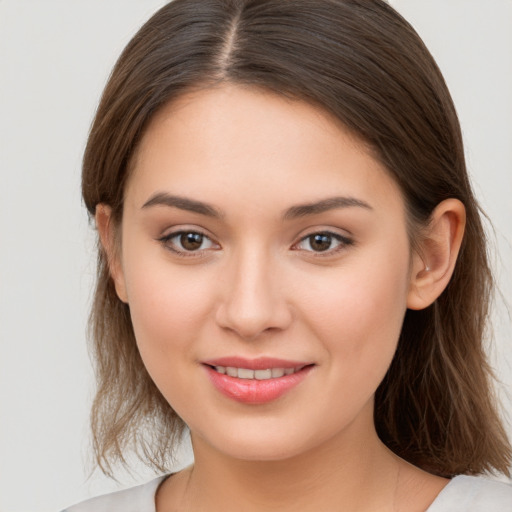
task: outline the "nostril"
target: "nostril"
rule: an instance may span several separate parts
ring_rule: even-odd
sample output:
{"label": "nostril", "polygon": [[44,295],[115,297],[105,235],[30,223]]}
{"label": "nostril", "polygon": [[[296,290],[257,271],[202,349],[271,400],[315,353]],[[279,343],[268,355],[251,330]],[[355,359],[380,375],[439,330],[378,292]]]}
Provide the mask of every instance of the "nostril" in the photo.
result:
{"label": "nostril", "polygon": [[245,340],[254,340],[264,334],[270,334],[287,328],[291,321],[291,314],[283,297],[281,284],[279,280],[268,268],[268,261],[261,255],[257,257],[253,253],[242,261],[234,261],[232,268],[233,274],[220,280],[222,285],[218,299],[216,313],[216,322],[224,331],[232,331]]}

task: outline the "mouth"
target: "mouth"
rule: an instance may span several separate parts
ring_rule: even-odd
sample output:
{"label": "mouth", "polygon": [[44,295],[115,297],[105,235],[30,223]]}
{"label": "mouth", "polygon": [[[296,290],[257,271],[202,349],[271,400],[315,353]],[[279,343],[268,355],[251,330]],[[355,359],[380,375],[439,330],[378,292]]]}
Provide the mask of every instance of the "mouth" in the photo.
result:
{"label": "mouth", "polygon": [[215,371],[220,374],[239,379],[245,379],[266,380],[279,378],[291,375],[310,365],[305,365],[294,367],[279,367],[263,369],[255,369],[227,366],[222,366],[219,365],[215,366],[209,366]]}
{"label": "mouth", "polygon": [[203,365],[214,388],[227,398],[246,404],[263,404],[271,402],[290,392],[306,379],[315,364],[286,361],[264,358],[256,360],[247,360],[239,358],[226,358],[217,360],[204,362]]}

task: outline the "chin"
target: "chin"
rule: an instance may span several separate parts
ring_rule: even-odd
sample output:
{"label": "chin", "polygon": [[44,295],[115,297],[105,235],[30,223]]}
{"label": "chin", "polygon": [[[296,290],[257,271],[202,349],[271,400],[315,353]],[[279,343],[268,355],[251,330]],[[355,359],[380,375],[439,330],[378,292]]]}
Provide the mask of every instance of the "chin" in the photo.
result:
{"label": "chin", "polygon": [[302,424],[286,428],[282,425],[256,424],[251,425],[249,421],[247,425],[235,427],[216,432],[211,428],[206,435],[194,434],[193,428],[191,434],[194,451],[201,451],[205,448],[214,450],[224,456],[243,461],[274,462],[283,461],[298,457],[318,448],[323,444],[336,437],[336,433],[330,432],[308,431]]}
{"label": "chin", "polygon": [[276,462],[288,460],[296,457],[308,451],[308,447],[293,445],[290,443],[286,443],[282,440],[269,443],[267,439],[260,442],[253,442],[243,441],[231,443],[227,450],[223,447],[219,447],[224,454],[231,458],[243,461],[252,462]]}

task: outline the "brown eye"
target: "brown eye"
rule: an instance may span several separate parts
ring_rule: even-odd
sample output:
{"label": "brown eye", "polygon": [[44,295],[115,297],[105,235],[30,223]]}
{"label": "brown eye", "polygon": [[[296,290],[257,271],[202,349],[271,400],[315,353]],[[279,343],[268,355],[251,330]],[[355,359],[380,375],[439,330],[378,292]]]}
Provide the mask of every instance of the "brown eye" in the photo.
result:
{"label": "brown eye", "polygon": [[310,246],[312,250],[318,252],[322,252],[327,250],[331,247],[332,243],[332,236],[328,234],[315,234],[308,237]]}
{"label": "brown eye", "polygon": [[203,243],[204,236],[199,233],[190,232],[188,233],[182,233],[179,239],[181,246],[184,249],[188,251],[194,251],[200,249]]}
{"label": "brown eye", "polygon": [[199,232],[193,231],[180,231],[172,233],[161,238],[159,240],[165,247],[175,253],[182,255],[192,255],[192,253],[202,254],[203,251],[220,248],[220,247],[207,236]]}
{"label": "brown eye", "polygon": [[353,240],[344,236],[335,233],[327,232],[318,232],[309,235],[301,239],[299,243],[293,248],[309,252],[318,253],[327,253],[331,254],[348,246],[353,244]]}

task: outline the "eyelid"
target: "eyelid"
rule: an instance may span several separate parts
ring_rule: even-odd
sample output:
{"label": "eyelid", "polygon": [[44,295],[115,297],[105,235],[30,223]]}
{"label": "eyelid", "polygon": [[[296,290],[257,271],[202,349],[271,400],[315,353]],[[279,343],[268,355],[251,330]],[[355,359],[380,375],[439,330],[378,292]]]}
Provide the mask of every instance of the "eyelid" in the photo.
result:
{"label": "eyelid", "polygon": [[[220,244],[209,234],[202,228],[195,226],[180,226],[176,226],[165,234],[155,239],[162,244],[164,248],[176,255],[182,257],[199,258],[207,256],[208,252],[221,249]],[[331,229],[320,229],[318,228],[301,235],[299,239],[292,245],[291,249],[308,253],[313,257],[327,257],[335,255],[355,243],[352,237],[342,234]],[[191,233],[198,234],[211,242],[211,247],[203,249],[191,250],[181,249],[174,244],[169,243],[172,239],[184,234],[189,234]],[[326,235],[338,242],[334,248],[330,248],[323,251],[310,250],[298,247],[299,245],[311,237],[316,235]]]}
{"label": "eyelid", "polygon": [[[163,247],[179,257],[194,258],[198,258],[205,257],[207,252],[220,249],[220,245],[216,242],[214,238],[208,234],[202,228],[195,227],[179,226],[181,227],[176,227],[165,234],[157,238],[157,241],[161,243]],[[191,233],[200,235],[211,242],[212,246],[205,249],[198,249],[194,251],[190,251],[178,248],[170,243],[172,239],[184,234],[191,234]]]}
{"label": "eyelid", "polygon": [[[315,229],[306,234],[302,235],[297,242],[292,245],[292,250],[300,250],[310,254],[314,257],[328,257],[334,255],[350,246],[354,245],[354,239],[349,236],[340,234],[341,233],[328,229]],[[322,251],[317,251],[298,248],[298,245],[316,235],[328,235],[340,243],[336,247]]]}

